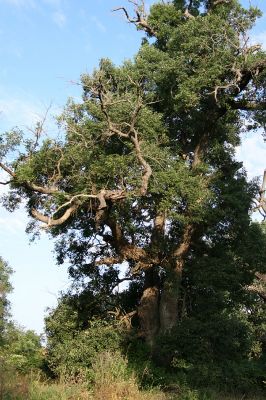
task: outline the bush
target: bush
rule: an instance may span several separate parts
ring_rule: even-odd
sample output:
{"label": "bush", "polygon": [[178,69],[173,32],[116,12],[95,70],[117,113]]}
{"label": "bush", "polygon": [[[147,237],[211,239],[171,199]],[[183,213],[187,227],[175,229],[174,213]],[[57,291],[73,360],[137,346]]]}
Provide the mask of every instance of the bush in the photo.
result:
{"label": "bush", "polygon": [[121,346],[122,340],[122,335],[117,325],[113,323],[107,323],[103,321],[92,320],[88,329],[81,331],[76,331],[72,332],[72,336],[67,335],[58,342],[56,335],[48,337],[47,356],[47,361],[50,368],[53,373],[62,380],[66,379],[67,380],[71,379],[77,381],[85,379],[87,377],[95,359],[98,354],[107,351],[118,351]]}
{"label": "bush", "polygon": [[41,337],[33,331],[29,330],[25,330],[12,324],[8,327],[6,344],[4,349],[6,362],[10,367],[23,374],[26,374],[33,370],[37,370],[43,366],[44,360],[44,350],[41,344]]}

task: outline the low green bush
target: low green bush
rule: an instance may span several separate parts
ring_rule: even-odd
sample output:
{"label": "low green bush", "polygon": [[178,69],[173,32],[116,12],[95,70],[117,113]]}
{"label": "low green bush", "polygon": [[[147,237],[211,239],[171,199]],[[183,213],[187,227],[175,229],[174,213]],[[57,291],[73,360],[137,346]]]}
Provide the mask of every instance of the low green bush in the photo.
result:
{"label": "low green bush", "polygon": [[56,335],[52,335],[48,336],[47,353],[46,357],[50,369],[54,375],[62,380],[63,379],[69,380],[70,379],[77,381],[87,378],[90,374],[91,369],[97,355],[103,352],[108,351],[114,352],[120,350],[123,337],[118,326],[113,323],[108,323],[94,319],[86,330],[72,332],[72,335],[67,335],[58,342]]}

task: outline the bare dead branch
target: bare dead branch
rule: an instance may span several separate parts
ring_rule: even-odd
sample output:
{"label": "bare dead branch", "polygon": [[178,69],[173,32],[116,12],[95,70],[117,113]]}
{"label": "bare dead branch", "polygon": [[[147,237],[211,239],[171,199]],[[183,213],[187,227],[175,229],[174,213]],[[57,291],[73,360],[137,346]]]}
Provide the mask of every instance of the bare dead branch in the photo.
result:
{"label": "bare dead branch", "polygon": [[[101,212],[107,208],[106,200],[115,201],[120,200],[126,197],[125,191],[121,190],[107,190],[103,189],[97,194],[78,194],[73,196],[66,202],[60,206],[54,211],[52,216],[47,216],[38,211],[34,207],[31,211],[31,215],[36,219],[46,224],[48,228],[52,226],[57,226],[63,223],[70,217],[73,212],[77,210],[82,204],[81,202],[77,202],[77,200],[82,199],[97,199],[99,204],[95,206],[96,216],[99,224],[100,217],[102,216]],[[33,186],[36,190],[35,191],[46,194],[53,194],[54,192],[52,191],[48,193],[47,188],[37,187],[33,185],[31,188],[33,191]],[[67,208],[62,217],[56,218],[57,213],[67,207]],[[65,193],[61,193],[66,197],[69,196]]]}
{"label": "bare dead branch", "polygon": [[45,123],[46,123],[47,117],[50,110],[52,106],[52,103],[50,103],[48,107],[46,109],[45,113],[43,117],[40,121],[38,121],[35,127],[35,129],[29,128],[31,127],[26,127],[28,130],[29,131],[33,133],[35,137],[35,141],[31,147],[30,152],[31,153],[35,150],[38,145],[40,137],[43,132]]}
{"label": "bare dead branch", "polygon": [[[247,68],[244,66],[241,67],[234,64],[231,69],[234,74],[232,81],[225,85],[217,85],[214,90],[214,91],[209,94],[213,94],[217,103],[218,101],[218,94],[220,90],[224,89],[224,90],[232,88],[232,92],[232,96],[236,96],[243,92],[246,88],[249,83],[261,73],[266,69],[266,59],[263,59],[256,62],[252,65]],[[250,48],[252,52],[258,49],[255,45],[251,47],[246,50],[242,50],[246,53]],[[265,102],[262,102],[261,108],[264,109]],[[234,100],[230,99],[229,102],[229,105],[231,101],[233,106]],[[239,104],[243,104],[242,99]]]}
{"label": "bare dead branch", "polygon": [[[136,310],[135,310],[131,312],[127,313],[124,312],[120,309],[116,307],[115,310],[116,311],[110,311],[108,312],[109,314],[114,316],[117,321],[119,321],[119,323],[125,325],[126,329],[130,330],[132,328],[131,321],[135,314],[136,316],[137,312]],[[127,280],[129,280],[128,278]]]}
{"label": "bare dead branch", "polygon": [[124,14],[128,22],[133,24],[143,30],[150,36],[156,36],[156,31],[148,24],[147,19],[147,15],[145,11],[145,5],[143,0],[141,1],[128,0],[129,2],[135,6],[135,16],[133,17],[130,16],[129,13],[125,7],[119,7],[115,9],[111,10],[114,12],[119,11],[123,11]]}
{"label": "bare dead branch", "polygon": [[13,181],[11,180],[4,182],[0,181],[0,185],[7,185],[11,183]]}

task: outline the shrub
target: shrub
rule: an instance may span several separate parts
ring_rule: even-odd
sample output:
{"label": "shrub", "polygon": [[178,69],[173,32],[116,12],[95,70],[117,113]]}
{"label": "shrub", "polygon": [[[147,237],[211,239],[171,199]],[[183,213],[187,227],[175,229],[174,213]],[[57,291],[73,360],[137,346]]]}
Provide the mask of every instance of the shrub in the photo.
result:
{"label": "shrub", "polygon": [[77,381],[85,379],[88,375],[97,354],[107,351],[118,351],[121,346],[122,336],[117,325],[97,320],[92,320],[88,329],[81,331],[73,331],[72,336],[68,335],[58,341],[56,336],[52,336],[48,337],[47,355],[47,359],[50,369],[56,376],[67,380],[71,379]]}

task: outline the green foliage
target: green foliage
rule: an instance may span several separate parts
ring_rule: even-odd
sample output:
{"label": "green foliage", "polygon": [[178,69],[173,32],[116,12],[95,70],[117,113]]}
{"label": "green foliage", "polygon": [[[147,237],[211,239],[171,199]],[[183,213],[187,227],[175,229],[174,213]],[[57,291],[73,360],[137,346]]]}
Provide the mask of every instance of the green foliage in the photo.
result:
{"label": "green foliage", "polygon": [[105,351],[119,351],[122,344],[122,336],[117,326],[112,323],[107,324],[105,321],[95,320],[90,321],[88,328],[81,331],[71,327],[71,323],[62,329],[62,320],[58,319],[58,313],[51,314],[46,320],[47,341],[47,361],[50,368],[54,374],[62,379],[67,378],[78,379],[85,376],[88,378],[89,374],[96,356]]}
{"label": "green foliage", "polygon": [[44,350],[41,344],[41,337],[33,331],[29,330],[25,330],[11,323],[10,323],[7,330],[6,339],[5,351],[6,357],[6,362],[10,368],[15,370],[20,373],[26,374],[33,370],[37,370],[42,368],[44,361]]}
{"label": "green foliage", "polygon": [[12,287],[10,281],[10,276],[12,272],[12,270],[4,260],[0,257],[0,349],[3,345],[5,340],[6,329],[8,322],[8,317],[10,316],[9,311],[9,302],[7,296],[12,290]]}

